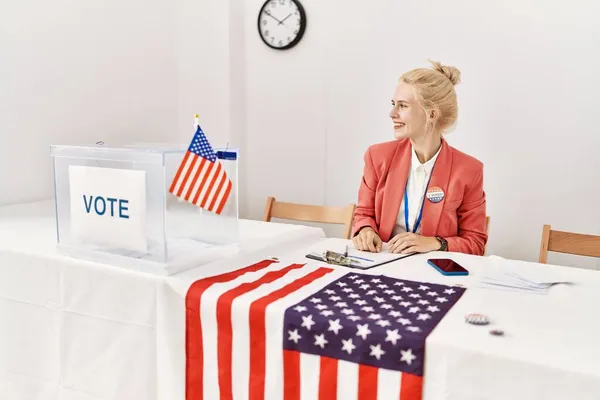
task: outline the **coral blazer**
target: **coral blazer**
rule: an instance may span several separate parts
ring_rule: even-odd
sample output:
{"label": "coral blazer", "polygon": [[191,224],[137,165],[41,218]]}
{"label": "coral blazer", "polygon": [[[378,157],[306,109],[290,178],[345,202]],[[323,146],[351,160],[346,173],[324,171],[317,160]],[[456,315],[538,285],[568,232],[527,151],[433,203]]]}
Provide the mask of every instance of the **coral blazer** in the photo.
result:
{"label": "coral blazer", "polygon": [[[432,171],[428,188],[438,186],[444,191],[444,199],[438,203],[434,203],[425,198],[421,223],[421,235],[430,237],[437,236],[445,238],[448,243],[448,251],[482,255],[487,241],[486,224],[486,197],[483,187],[483,164],[478,160],[451,147],[442,138],[442,147]],[[412,144],[408,139],[401,139],[370,146],[364,156],[364,172],[358,195],[358,201],[353,221],[353,237],[362,227],[371,226],[384,242],[389,241],[394,228],[408,178],[411,161]]]}

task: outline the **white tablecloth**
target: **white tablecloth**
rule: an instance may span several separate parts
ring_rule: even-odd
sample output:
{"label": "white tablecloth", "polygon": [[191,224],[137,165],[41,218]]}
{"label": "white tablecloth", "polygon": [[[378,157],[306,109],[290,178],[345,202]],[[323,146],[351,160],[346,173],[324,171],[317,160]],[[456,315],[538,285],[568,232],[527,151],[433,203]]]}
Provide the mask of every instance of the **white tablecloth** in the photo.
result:
{"label": "white tablecloth", "polygon": [[[158,387],[164,387],[163,378],[170,382],[180,369],[170,369],[158,364],[160,357],[157,343],[158,325],[164,324],[159,332],[170,332],[170,328],[162,317],[170,312],[156,312],[163,305],[157,298],[164,290],[166,278],[101,264],[73,259],[60,255],[55,249],[54,211],[52,201],[0,208],[0,400],[156,400]],[[268,257],[270,247],[280,249],[292,244],[310,243],[324,236],[322,229],[302,226],[242,220],[240,227],[243,247],[248,251],[261,251]],[[188,276],[206,276],[202,266],[187,272]],[[159,399],[176,400],[173,395],[167,392]]]}
{"label": "white tablecloth", "polygon": [[[600,393],[600,292],[600,273],[594,271],[522,262],[493,257],[478,257],[461,254],[432,253],[425,255],[419,255],[365,271],[370,274],[381,274],[411,280],[452,285],[462,284],[469,288],[427,339],[424,390],[424,400],[529,400],[600,399]],[[184,399],[185,387],[184,371],[185,361],[184,335],[185,323],[184,299],[189,286],[197,277],[188,275],[169,280],[159,295],[159,325],[169,329],[159,329],[159,361],[166,371],[176,371],[163,379],[159,388],[160,398]],[[508,268],[522,269],[525,273],[550,280],[572,281],[573,285],[559,285],[551,288],[548,294],[530,294],[478,288],[477,284],[485,269]],[[470,276],[450,277],[441,275],[426,263],[427,258],[451,257],[469,270]],[[259,253],[207,267],[203,272],[214,274],[247,266],[261,259]],[[304,258],[308,248],[291,250],[284,248],[274,254],[285,264],[296,262],[316,263]],[[465,323],[464,316],[472,312],[484,313],[492,320],[489,326],[476,326]],[[505,336],[493,336],[488,332],[492,329],[502,329]]]}
{"label": "white tablecloth", "polygon": [[[113,267],[61,257],[54,249],[54,227],[51,203],[0,208],[0,399],[105,400],[184,400],[185,366],[185,295],[191,283],[200,278],[245,266],[266,257],[279,257],[282,262],[314,262],[303,258],[308,245],[323,236],[320,229],[247,221],[241,226],[244,238],[271,237],[269,241],[255,240],[254,252],[206,265],[166,279]],[[430,400],[599,399],[600,390],[600,321],[597,308],[600,303],[600,272],[457,254],[435,254],[413,256],[366,272],[425,282],[466,285],[468,290],[427,339],[424,398]],[[514,267],[548,278],[574,281],[574,285],[553,287],[547,296],[481,289],[475,285],[486,269]],[[427,257],[448,256],[458,261],[470,271],[469,277],[444,277],[426,264]],[[485,327],[464,324],[464,315],[469,312],[486,313],[493,323]],[[493,327],[505,330],[505,336],[498,337],[488,334]]]}

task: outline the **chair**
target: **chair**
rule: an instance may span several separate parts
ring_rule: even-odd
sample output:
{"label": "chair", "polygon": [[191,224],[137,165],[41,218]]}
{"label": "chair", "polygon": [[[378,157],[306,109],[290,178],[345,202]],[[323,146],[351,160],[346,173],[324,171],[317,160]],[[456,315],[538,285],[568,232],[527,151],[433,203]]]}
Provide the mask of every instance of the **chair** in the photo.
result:
{"label": "chair", "polygon": [[263,220],[268,222],[273,218],[312,222],[335,224],[344,224],[344,238],[349,240],[351,236],[352,222],[353,216],[356,205],[352,204],[342,207],[321,206],[290,203],[276,201],[275,197],[268,197],[266,203],[265,212]]}
{"label": "chair", "polygon": [[542,235],[541,245],[538,263],[547,263],[548,251],[591,257],[600,257],[600,236],[596,236],[576,233],[567,232],[552,230],[550,225],[544,225]]}

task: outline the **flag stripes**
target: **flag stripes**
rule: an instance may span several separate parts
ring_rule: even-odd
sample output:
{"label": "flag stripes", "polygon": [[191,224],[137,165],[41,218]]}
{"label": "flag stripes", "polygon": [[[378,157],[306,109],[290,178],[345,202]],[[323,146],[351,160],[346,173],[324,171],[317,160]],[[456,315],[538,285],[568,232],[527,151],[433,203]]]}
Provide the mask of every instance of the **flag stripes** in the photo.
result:
{"label": "flag stripes", "polygon": [[421,400],[422,377],[333,358],[283,349],[282,342],[287,335],[283,322],[285,310],[343,276],[348,271],[309,264],[296,264],[284,265],[271,260],[265,260],[242,269],[200,280],[191,285],[186,298],[186,351],[186,400],[227,400],[240,399],[263,400],[301,400],[308,399],[331,400]]}

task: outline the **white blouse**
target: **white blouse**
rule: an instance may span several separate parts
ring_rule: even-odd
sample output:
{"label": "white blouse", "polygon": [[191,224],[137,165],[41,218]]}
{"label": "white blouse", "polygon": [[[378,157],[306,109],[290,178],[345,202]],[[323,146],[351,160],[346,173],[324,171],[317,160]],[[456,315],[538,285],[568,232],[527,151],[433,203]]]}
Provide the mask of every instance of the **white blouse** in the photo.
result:
{"label": "white blouse", "polygon": [[[410,231],[412,232],[421,209],[431,174],[437,158],[441,150],[441,145],[440,148],[434,156],[429,160],[422,164],[419,160],[414,149],[412,150],[411,167],[409,173],[406,190],[407,190],[409,207],[408,219]],[[392,239],[397,234],[407,231],[405,224],[405,204],[403,196],[392,235]],[[415,233],[420,234],[421,231],[422,219]]]}

